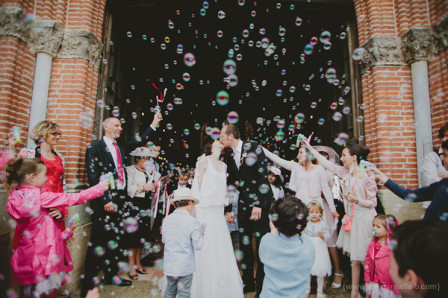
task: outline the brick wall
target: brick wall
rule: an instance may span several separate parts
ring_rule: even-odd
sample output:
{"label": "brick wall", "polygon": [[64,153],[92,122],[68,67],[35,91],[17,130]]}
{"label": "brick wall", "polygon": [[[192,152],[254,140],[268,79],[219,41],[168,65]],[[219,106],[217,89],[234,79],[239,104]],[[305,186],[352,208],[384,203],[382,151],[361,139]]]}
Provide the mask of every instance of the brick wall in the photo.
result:
{"label": "brick wall", "polygon": [[[12,125],[18,125],[22,130],[26,131],[28,126],[28,120],[34,73],[34,69],[35,57],[25,43],[13,37],[0,37],[0,63],[1,67],[0,72],[0,134],[5,141],[6,135],[10,130]],[[25,137],[22,141],[26,142]]]}
{"label": "brick wall", "polygon": [[[398,182],[408,187],[416,187],[418,182],[415,140],[415,124],[413,116],[412,81],[409,66],[387,65],[389,66],[377,66],[362,76],[362,87],[365,121],[365,132],[366,144],[371,150],[371,159],[387,172]],[[448,3],[442,0],[438,1],[411,0],[389,1],[374,1],[360,0],[354,2],[358,25],[358,41],[361,46],[373,37],[390,37],[399,38],[411,28],[419,28],[433,26],[441,21],[448,11]],[[447,49],[431,57],[428,63],[433,131],[435,145],[439,146],[436,131],[447,121],[448,67],[446,57]]]}

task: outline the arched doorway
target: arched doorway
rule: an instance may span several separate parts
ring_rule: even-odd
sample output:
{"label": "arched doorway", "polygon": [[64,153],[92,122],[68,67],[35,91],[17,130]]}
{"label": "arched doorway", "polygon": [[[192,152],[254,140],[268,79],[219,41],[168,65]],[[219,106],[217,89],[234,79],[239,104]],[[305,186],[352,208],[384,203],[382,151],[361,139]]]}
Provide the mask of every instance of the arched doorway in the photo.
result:
{"label": "arched doorway", "polygon": [[152,84],[161,90],[168,88],[167,96],[161,106],[165,117],[159,138],[167,157],[173,164],[193,166],[199,153],[200,130],[207,123],[209,133],[214,127],[219,128],[225,120],[237,121],[243,136],[260,141],[289,159],[295,156],[294,146],[297,135],[314,133],[317,142],[340,149],[341,140],[334,142],[340,136],[353,135],[362,139],[363,131],[361,96],[358,66],[352,56],[357,45],[355,12],[352,1],[192,1],[119,1],[109,0],[106,6],[103,41],[105,45],[99,88],[100,105],[96,105],[98,119],[111,115],[121,117],[128,137],[150,123],[158,92]]}

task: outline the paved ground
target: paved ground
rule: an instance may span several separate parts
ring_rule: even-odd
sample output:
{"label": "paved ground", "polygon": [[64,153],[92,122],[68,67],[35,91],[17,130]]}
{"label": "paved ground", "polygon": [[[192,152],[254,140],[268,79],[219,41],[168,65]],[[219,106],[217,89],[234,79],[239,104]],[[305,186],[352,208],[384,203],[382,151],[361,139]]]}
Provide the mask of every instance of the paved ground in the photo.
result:
{"label": "paved ground", "polygon": [[[146,267],[150,274],[144,275],[139,275],[139,281],[133,281],[133,285],[129,287],[120,287],[108,285],[104,286],[100,286],[101,297],[107,297],[138,298],[142,297],[161,298],[160,292],[157,286],[158,279],[162,277],[163,273],[162,269],[157,267],[157,265],[153,267]],[[326,291],[327,297],[341,298],[350,297],[350,292],[341,288],[342,289],[332,289],[331,287],[327,287]],[[249,293],[244,296],[246,298],[253,298],[256,293]],[[315,297],[315,288],[310,296],[311,298]],[[129,279],[126,275],[122,275],[123,278]],[[72,297],[79,297],[79,295]]]}

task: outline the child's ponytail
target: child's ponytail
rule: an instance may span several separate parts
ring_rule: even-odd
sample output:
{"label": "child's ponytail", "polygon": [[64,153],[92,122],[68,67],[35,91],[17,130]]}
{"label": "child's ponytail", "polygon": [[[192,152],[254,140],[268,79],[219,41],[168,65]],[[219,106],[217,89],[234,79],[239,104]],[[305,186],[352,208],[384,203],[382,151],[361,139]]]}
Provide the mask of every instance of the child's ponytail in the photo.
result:
{"label": "child's ponytail", "polygon": [[38,174],[40,165],[45,165],[39,158],[24,159],[20,157],[11,160],[5,164],[4,169],[6,173],[6,178],[4,182],[7,193],[10,193],[12,190],[14,185],[22,183],[26,175],[33,174]]}

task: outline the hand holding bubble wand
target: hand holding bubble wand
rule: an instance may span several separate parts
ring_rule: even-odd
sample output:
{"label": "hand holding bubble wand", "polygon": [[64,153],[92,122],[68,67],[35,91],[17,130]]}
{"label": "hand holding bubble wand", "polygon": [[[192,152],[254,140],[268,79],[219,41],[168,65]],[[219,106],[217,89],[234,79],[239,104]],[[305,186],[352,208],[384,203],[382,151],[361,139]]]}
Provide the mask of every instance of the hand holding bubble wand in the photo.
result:
{"label": "hand holding bubble wand", "polygon": [[303,142],[305,146],[307,143],[309,146],[311,138],[314,133],[313,131],[309,136],[307,139],[303,134],[299,134],[297,137],[296,146],[299,147]]}
{"label": "hand holding bubble wand", "polygon": [[76,213],[69,219],[68,223],[68,227],[70,227],[74,225],[75,223],[79,223],[80,219],[80,217],[78,213]]}
{"label": "hand holding bubble wand", "polygon": [[153,83],[152,82],[152,86],[159,91],[160,95],[160,99],[159,96],[156,96],[156,100],[157,104],[155,108],[153,110],[155,114],[159,113],[161,110],[159,103],[161,103],[163,102],[165,97],[166,97],[167,88],[164,88],[163,94],[162,91]]}

